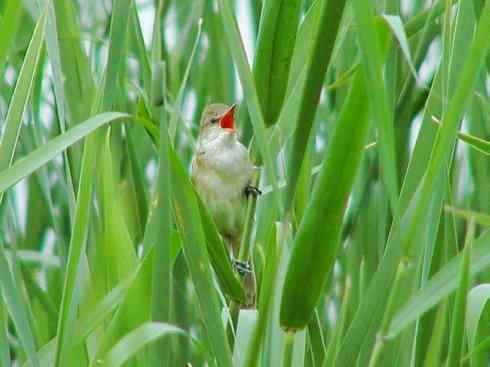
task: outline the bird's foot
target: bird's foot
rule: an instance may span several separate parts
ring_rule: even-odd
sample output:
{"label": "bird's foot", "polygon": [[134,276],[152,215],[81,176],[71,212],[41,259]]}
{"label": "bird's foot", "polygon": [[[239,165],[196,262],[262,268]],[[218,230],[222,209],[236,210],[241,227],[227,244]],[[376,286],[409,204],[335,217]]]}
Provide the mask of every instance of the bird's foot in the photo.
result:
{"label": "bird's foot", "polygon": [[257,196],[262,194],[261,190],[256,187],[252,185],[248,184],[245,188],[244,191],[245,195],[247,198],[251,195]]}
{"label": "bird's foot", "polygon": [[252,273],[252,268],[250,262],[246,261],[239,261],[241,260],[232,259],[232,263],[235,269],[238,273],[239,275],[243,277],[248,274]]}

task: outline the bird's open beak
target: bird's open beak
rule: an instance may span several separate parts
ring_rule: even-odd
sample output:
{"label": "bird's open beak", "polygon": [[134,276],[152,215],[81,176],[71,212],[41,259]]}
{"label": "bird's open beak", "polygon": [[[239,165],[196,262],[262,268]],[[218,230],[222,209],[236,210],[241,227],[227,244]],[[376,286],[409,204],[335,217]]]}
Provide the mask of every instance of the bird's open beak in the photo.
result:
{"label": "bird's open beak", "polygon": [[226,129],[232,130],[234,131],[235,130],[234,125],[234,115],[237,105],[233,104],[221,117],[219,121],[220,127]]}

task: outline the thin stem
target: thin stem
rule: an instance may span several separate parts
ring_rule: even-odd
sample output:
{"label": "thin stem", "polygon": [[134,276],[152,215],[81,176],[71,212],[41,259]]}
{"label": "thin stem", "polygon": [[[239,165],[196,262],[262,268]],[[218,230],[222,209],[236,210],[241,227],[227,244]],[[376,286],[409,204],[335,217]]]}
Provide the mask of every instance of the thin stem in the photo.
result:
{"label": "thin stem", "polygon": [[288,236],[290,227],[287,223],[283,223],[280,228],[278,235],[277,241],[270,244],[268,255],[268,265],[264,272],[263,281],[260,288],[261,300],[260,298],[258,317],[247,351],[245,362],[245,367],[254,367],[258,365],[258,360],[260,353],[260,349],[269,320],[271,316],[271,310],[274,306],[274,300],[273,293],[277,280],[278,267],[281,262],[285,241]]}
{"label": "thin stem", "polygon": [[[250,255],[251,245],[251,238],[253,223],[257,200],[257,195],[250,195],[247,201],[247,209],[245,222],[238,255],[238,260],[243,261],[247,261]],[[240,304],[232,300],[229,306],[229,312],[231,321],[227,326],[227,335],[230,346],[233,350],[234,342],[234,331],[237,327],[239,312],[240,308]],[[260,170],[257,170],[252,176],[251,185],[257,188],[260,181]],[[252,140],[250,151],[251,150],[250,155],[253,157],[258,155]],[[257,157],[257,162],[260,162],[260,157]]]}
{"label": "thin stem", "polygon": [[[251,195],[248,200],[247,207],[246,220],[240,246],[238,260],[243,261],[247,261],[250,255],[251,243],[251,236],[253,225],[253,221],[256,205],[256,195]],[[227,327],[227,333],[230,346],[233,349],[234,341],[234,331],[237,327],[239,310],[240,310],[240,304],[232,300],[230,303],[229,310],[231,321]],[[257,186],[260,179],[260,173],[259,171],[252,177],[252,185]]]}
{"label": "thin stem", "polygon": [[392,289],[388,302],[386,309],[385,317],[383,319],[381,324],[380,331],[376,338],[376,342],[372,352],[369,364],[369,367],[375,367],[379,365],[381,355],[383,351],[386,344],[386,335],[392,316],[393,312],[395,308],[396,302],[399,292],[402,278],[406,270],[406,266],[403,260],[398,264],[398,267]]}
{"label": "thin stem", "polygon": [[[257,199],[257,195],[251,195],[248,199],[247,205],[246,220],[240,245],[239,254],[239,261],[246,261],[250,255],[251,243],[251,236],[252,232],[254,215],[256,207]],[[251,185],[257,188],[260,180],[260,171],[258,170],[252,175]]]}
{"label": "thin stem", "polygon": [[285,341],[284,352],[283,367],[291,367],[292,365],[293,348],[294,344],[294,340],[295,332],[292,332],[289,331],[285,332]]}

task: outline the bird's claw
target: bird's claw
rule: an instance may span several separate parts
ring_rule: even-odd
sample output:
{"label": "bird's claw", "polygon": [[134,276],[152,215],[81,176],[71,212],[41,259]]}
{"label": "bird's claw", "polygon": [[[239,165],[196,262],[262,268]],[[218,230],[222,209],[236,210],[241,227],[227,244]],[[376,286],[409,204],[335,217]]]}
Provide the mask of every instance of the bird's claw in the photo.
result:
{"label": "bird's claw", "polygon": [[244,192],[246,197],[248,198],[251,195],[257,196],[262,194],[262,191],[256,187],[252,185],[248,184],[245,188]]}
{"label": "bird's claw", "polygon": [[234,259],[232,259],[232,262],[235,269],[238,273],[242,277],[248,274],[252,273],[252,268],[250,262],[246,261],[242,261]]}

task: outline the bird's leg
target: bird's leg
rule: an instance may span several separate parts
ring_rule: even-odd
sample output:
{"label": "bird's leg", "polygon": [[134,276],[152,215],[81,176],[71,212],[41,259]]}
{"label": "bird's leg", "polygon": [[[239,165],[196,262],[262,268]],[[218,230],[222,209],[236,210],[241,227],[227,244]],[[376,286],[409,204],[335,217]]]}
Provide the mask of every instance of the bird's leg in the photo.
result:
{"label": "bird's leg", "polygon": [[261,190],[260,190],[256,187],[250,184],[247,184],[245,187],[244,191],[245,195],[247,198],[251,195],[253,195],[257,196],[262,194]]}
{"label": "bird's leg", "polygon": [[240,276],[244,277],[245,275],[253,273],[252,272],[252,270],[250,262],[246,261],[241,261],[236,259],[232,259],[233,266]]}

